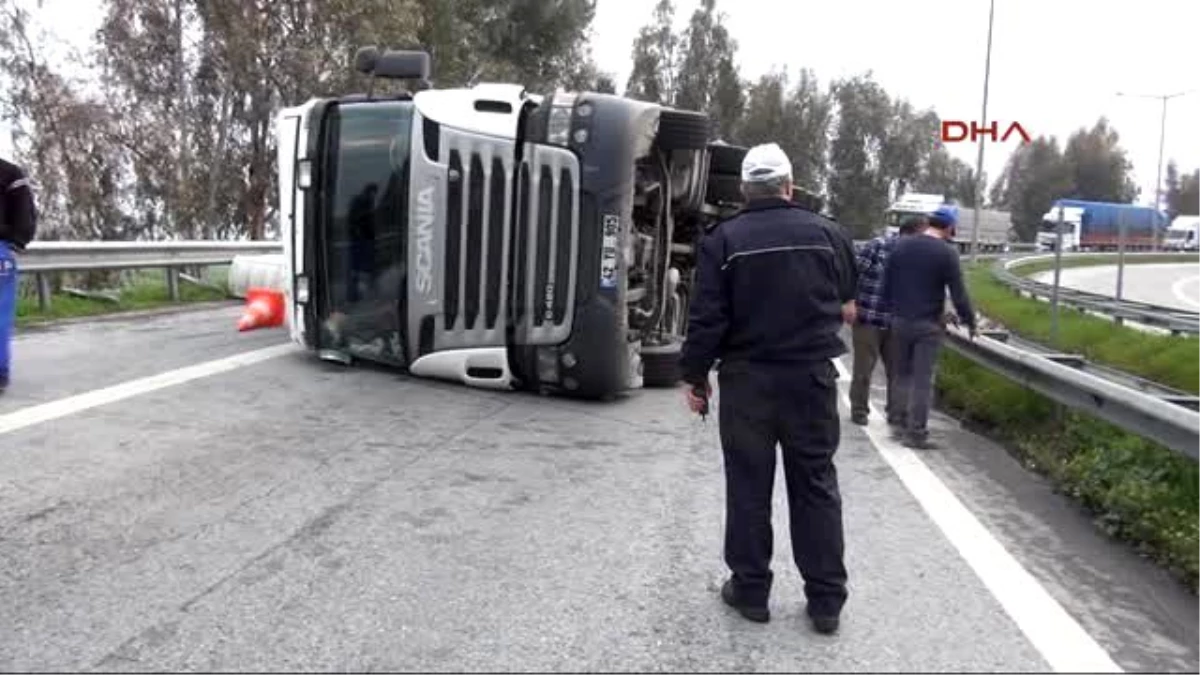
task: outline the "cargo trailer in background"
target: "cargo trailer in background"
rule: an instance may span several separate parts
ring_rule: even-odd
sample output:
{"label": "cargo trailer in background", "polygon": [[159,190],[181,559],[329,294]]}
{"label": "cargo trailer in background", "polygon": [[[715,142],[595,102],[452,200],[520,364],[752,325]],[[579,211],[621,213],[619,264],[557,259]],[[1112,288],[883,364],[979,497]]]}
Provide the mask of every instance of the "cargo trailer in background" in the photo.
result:
{"label": "cargo trailer in background", "polygon": [[1064,251],[1113,251],[1119,248],[1124,229],[1124,243],[1126,250],[1151,250],[1161,241],[1167,225],[1167,218],[1164,213],[1151,207],[1131,204],[1098,202],[1068,199],[1059,199],[1043,217],[1040,231],[1037,236],[1038,250],[1053,251],[1055,247],[1057,224],[1061,207],[1063,224],[1062,237]]}
{"label": "cargo trailer in background", "polygon": [[895,235],[898,231],[900,224],[910,217],[928,215],[945,204],[953,204],[958,210],[958,224],[954,231],[953,241],[963,253],[970,251],[976,226],[979,230],[978,240],[981,252],[1007,251],[1012,238],[1011,213],[988,209],[980,209],[978,226],[975,221],[975,209],[954,204],[942,195],[935,194],[907,193],[891,205],[885,213],[885,226],[887,235]]}

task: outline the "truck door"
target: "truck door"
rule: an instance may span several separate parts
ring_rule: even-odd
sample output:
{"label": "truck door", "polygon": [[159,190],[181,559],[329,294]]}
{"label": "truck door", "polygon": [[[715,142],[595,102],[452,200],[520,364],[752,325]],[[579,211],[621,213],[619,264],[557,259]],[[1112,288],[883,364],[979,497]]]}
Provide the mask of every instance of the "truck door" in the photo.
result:
{"label": "truck door", "polygon": [[308,302],[308,289],[304,262],[305,258],[305,193],[297,183],[297,171],[305,144],[303,134],[310,105],[282,109],[276,124],[280,222],[285,264],[285,286],[287,323],[292,341],[305,344],[306,324],[302,303]]}

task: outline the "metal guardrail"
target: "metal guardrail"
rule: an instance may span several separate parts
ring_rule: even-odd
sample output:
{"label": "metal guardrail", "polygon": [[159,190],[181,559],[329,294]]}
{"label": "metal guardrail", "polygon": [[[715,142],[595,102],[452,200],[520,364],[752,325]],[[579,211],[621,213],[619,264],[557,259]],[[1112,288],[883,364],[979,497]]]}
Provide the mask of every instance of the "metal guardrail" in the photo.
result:
{"label": "metal guardrail", "polygon": [[[1118,300],[1110,296],[1067,288],[1060,285],[1058,291],[1058,301],[1064,305],[1112,317],[1116,322],[1130,321],[1166,330],[1174,334],[1200,334],[1200,313],[1122,299]],[[998,280],[1011,288],[1036,297],[1049,298],[1053,295],[1053,286],[1016,273],[1014,269],[1034,261],[1043,259],[1043,256],[1028,256],[999,262],[992,271]],[[1127,257],[1160,256],[1165,254],[1127,254]],[[1089,255],[1085,254],[1071,254],[1062,256],[1067,260],[1073,255]]]}
{"label": "metal guardrail", "polygon": [[275,241],[35,241],[19,257],[20,272],[34,274],[40,308],[44,310],[50,306],[51,291],[48,274],[59,272],[79,272],[101,270],[149,269],[164,269],[168,291],[172,300],[179,300],[180,267],[199,267],[231,264],[238,255],[282,253],[282,243]]}
{"label": "metal guardrail", "polygon": [[1200,441],[1200,398],[1113,370],[1097,366],[1078,355],[1057,353],[1017,340],[1004,331],[984,331],[973,341],[963,329],[950,328],[948,345],[961,355],[1057,402],[1105,420],[1126,430],[1157,442],[1193,460],[1197,460]]}

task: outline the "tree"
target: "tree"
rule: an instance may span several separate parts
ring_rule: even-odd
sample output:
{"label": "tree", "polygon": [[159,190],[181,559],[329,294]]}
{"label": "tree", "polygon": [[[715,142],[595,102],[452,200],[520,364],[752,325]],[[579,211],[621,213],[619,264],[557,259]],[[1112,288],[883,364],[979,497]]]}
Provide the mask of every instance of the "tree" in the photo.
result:
{"label": "tree", "polygon": [[1106,119],[1102,118],[1090,130],[1080,129],[1069,137],[1064,152],[1064,157],[1072,183],[1070,197],[1094,201],[1128,203],[1137,197],[1137,188],[1130,176],[1131,166],[1125,152],[1119,145],[1119,135],[1110,128]]}
{"label": "tree", "polygon": [[705,112],[712,117],[715,136],[726,139],[730,138],[745,106],[745,96],[742,82],[735,62],[736,44],[722,23],[723,17],[715,11],[716,0],[702,0],[701,6],[695,11],[679,42],[681,57],[675,80],[674,104],[681,108]]}
{"label": "tree", "polygon": [[925,161],[918,178],[913,185],[913,191],[923,193],[941,194],[965,207],[975,207],[974,182],[974,170],[962,160],[951,156],[944,147],[936,147],[929,155]]}
{"label": "tree", "polygon": [[674,15],[674,6],[671,0],[660,0],[655,7],[652,22],[641,29],[632,47],[633,66],[625,91],[626,96],[640,100],[668,105],[672,105],[676,88],[675,77],[678,66],[678,48],[679,38],[675,35],[673,27]]}
{"label": "tree", "polygon": [[1022,241],[1031,241],[1041,225],[1041,218],[1050,208],[1055,200],[1068,196],[1073,191],[1072,168],[1066,161],[1055,138],[1040,136],[1030,143],[1018,147],[1009,158],[1004,173],[992,190],[992,201],[994,205],[1011,212],[1013,227]]}
{"label": "tree", "polygon": [[893,109],[888,94],[867,74],[835,82],[832,87],[832,95],[837,104],[835,133],[831,146],[831,175],[829,181],[830,204],[835,217],[859,237],[868,238],[877,228],[888,203],[890,178],[881,162]]}
{"label": "tree", "polygon": [[1167,167],[1165,198],[1166,208],[1169,218],[1173,219],[1179,215],[1200,215],[1200,169],[1181,177],[1175,160],[1169,160]]}

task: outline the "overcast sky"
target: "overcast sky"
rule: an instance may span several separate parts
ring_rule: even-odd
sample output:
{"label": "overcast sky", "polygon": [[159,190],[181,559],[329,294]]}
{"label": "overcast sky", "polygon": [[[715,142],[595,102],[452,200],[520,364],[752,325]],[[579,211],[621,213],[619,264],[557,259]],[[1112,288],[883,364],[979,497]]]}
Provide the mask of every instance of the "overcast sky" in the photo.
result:
{"label": "overcast sky", "polygon": [[[1162,106],[1157,99],[1120,97],[1116,93],[1161,94],[1198,90],[1168,102],[1164,160],[1175,158],[1183,171],[1200,167],[1200,52],[1197,48],[1200,3],[1195,0],[1086,1],[1082,0],[996,0],[988,115],[1002,126],[1017,120],[1032,135],[1056,135],[1062,140],[1080,126],[1091,126],[1103,114],[1114,124],[1129,155],[1146,204],[1153,196]],[[776,66],[794,72],[811,67],[822,81],[871,70],[892,95],[906,97],[918,107],[933,106],[944,119],[979,120],[981,111],[988,14],[988,0],[717,0],[739,45],[738,60],[744,77],[754,78]],[[602,68],[614,73],[621,89],[629,75],[631,44],[640,26],[649,21],[655,0],[599,0],[593,39],[595,57]],[[98,25],[99,10],[85,0],[44,0],[44,16],[61,40],[84,44]],[[984,171],[994,181],[1017,139],[1004,143],[987,143]],[[973,143],[949,145],[951,151],[974,167],[977,149]],[[682,27],[700,0],[677,0],[677,19]],[[9,149],[8,133],[0,134],[0,152]]]}

